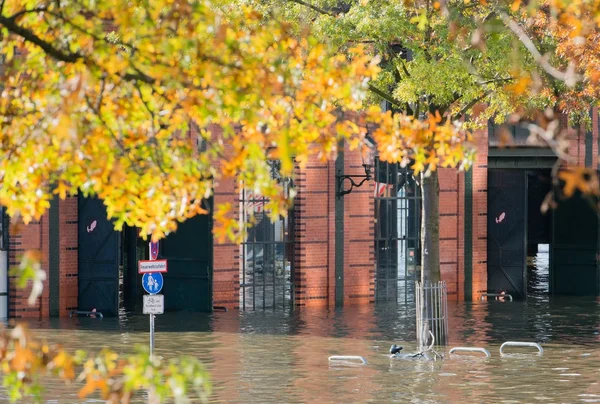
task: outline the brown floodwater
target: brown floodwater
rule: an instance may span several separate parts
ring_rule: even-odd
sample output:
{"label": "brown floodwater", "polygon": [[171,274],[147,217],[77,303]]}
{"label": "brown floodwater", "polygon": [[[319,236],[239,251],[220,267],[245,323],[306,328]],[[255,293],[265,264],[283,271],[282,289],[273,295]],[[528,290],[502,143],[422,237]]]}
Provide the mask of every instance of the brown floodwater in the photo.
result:
{"label": "brown floodwater", "polygon": [[[165,357],[192,355],[201,359],[209,369],[214,385],[211,401],[227,403],[363,403],[443,403],[454,402],[467,403],[600,402],[600,299],[538,297],[522,302],[499,302],[449,303],[449,346],[438,348],[445,353],[445,359],[438,361],[420,361],[389,358],[388,349],[392,343],[402,344],[409,353],[416,350],[414,310],[410,304],[379,304],[339,309],[306,309],[287,312],[232,312],[207,315],[188,313],[167,313],[157,317],[156,354]],[[61,343],[73,350],[81,348],[93,351],[108,346],[119,352],[130,352],[136,344],[148,344],[148,320],[147,316],[122,314],[118,319],[71,318],[29,322],[35,333],[51,342]],[[50,380],[46,385],[45,402],[58,403],[78,402],[74,388]],[[537,355],[535,349],[519,348],[511,350],[513,354],[501,357],[498,350],[501,343],[509,340],[540,342],[544,349],[543,355]],[[328,362],[329,355],[360,355],[367,359],[368,364],[361,366],[331,366]],[[492,356],[488,360],[479,355],[447,355],[452,346],[480,346],[489,350]],[[0,389],[0,400],[5,401],[6,393]],[[86,402],[100,402],[98,396]]]}

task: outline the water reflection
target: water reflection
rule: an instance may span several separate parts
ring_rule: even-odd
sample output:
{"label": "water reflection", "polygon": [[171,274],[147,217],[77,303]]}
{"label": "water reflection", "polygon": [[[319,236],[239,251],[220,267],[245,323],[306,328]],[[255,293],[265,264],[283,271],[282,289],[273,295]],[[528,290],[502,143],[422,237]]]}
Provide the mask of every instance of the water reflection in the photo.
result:
{"label": "water reflection", "polygon": [[[491,360],[473,356],[454,355],[438,362],[390,360],[386,351],[392,343],[403,344],[408,351],[415,351],[414,307],[393,304],[360,306],[339,309],[311,309],[281,312],[216,313],[212,315],[192,313],[168,313],[157,318],[157,354],[167,357],[185,354],[197,356],[207,364],[215,381],[214,402],[274,403],[287,402],[473,402],[502,401],[529,402],[542,401],[581,402],[589,400],[600,402],[600,348],[600,303],[597,299],[544,297],[521,302],[499,302],[449,303],[450,345],[486,346],[492,354]],[[144,316],[130,316],[124,313],[117,319],[56,319],[29,323],[37,334],[53,342],[60,342],[71,348],[98,349],[106,344],[121,352],[130,351],[135,343],[147,343],[148,319]],[[544,344],[545,354],[540,357],[521,349],[517,355],[500,358],[498,346],[506,340],[538,341]],[[340,354],[359,355],[368,358],[369,364],[363,367],[330,367],[327,356]],[[70,389],[54,383],[50,388],[50,396],[62,402],[76,402]]]}

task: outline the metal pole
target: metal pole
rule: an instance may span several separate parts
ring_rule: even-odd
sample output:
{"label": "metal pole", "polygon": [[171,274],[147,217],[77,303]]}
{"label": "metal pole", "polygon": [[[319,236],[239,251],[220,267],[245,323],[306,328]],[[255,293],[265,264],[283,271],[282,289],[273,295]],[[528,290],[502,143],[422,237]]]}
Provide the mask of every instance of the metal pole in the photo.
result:
{"label": "metal pole", "polygon": [[150,314],[150,360],[154,359],[153,358],[154,342],[154,314]]}

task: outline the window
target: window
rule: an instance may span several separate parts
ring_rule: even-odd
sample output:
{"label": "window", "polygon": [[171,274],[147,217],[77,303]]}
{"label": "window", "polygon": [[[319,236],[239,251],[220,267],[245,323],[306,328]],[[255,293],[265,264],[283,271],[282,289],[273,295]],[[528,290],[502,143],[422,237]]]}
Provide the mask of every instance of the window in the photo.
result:
{"label": "window", "polygon": [[420,187],[409,168],[402,168],[397,164],[388,164],[375,158],[375,244],[376,266],[376,300],[380,301],[399,300],[409,301],[414,299],[413,289],[414,281],[418,279],[420,266],[420,234],[421,200]]}
{"label": "window", "polygon": [[[254,224],[249,230],[245,241],[242,245],[240,295],[240,305],[243,310],[270,309],[282,309],[291,306],[293,293],[292,288],[293,282],[293,216],[292,211],[286,218],[281,217],[273,223],[264,211],[268,200],[242,187],[240,198],[241,218],[244,222],[248,222],[254,216]],[[287,193],[290,189],[291,180],[279,178],[280,162],[270,161],[272,178],[278,179]]]}

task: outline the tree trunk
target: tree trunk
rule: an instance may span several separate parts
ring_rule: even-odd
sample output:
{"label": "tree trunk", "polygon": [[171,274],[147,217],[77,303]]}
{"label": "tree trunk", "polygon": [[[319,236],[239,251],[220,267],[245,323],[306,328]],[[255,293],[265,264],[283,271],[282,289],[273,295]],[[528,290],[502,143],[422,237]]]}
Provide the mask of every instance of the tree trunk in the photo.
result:
{"label": "tree trunk", "polygon": [[439,189],[438,170],[431,172],[430,176],[421,175],[422,205],[421,238],[422,253],[421,256],[421,282],[438,282],[441,280],[440,263],[439,224]]}

